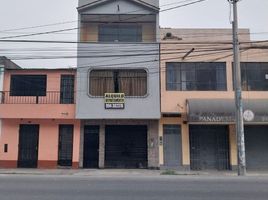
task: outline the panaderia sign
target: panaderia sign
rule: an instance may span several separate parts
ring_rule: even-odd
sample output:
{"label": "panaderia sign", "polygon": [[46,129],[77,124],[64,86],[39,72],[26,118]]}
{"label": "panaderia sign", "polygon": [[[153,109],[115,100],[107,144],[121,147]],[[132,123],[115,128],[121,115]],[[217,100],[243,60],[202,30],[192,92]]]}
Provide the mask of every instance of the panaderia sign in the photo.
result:
{"label": "panaderia sign", "polygon": [[105,93],[105,98],[104,96],[105,104],[105,109],[124,109],[125,107],[125,94],[123,93]]}

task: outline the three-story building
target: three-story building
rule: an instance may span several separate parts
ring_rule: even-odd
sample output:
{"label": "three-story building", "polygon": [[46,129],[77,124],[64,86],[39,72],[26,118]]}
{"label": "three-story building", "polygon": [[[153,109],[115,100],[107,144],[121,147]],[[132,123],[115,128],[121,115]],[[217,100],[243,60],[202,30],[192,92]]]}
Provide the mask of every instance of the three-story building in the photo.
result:
{"label": "three-story building", "polygon": [[158,129],[158,121],[160,117],[159,63],[159,45],[157,39],[159,33],[158,20],[159,5],[158,0],[136,0],[130,1],[126,0],[108,1],[80,0],[78,9],[79,17],[79,34],[77,80],[77,99],[76,118],[81,120],[80,153],[80,167],[89,168],[103,167],[108,168],[159,168]]}

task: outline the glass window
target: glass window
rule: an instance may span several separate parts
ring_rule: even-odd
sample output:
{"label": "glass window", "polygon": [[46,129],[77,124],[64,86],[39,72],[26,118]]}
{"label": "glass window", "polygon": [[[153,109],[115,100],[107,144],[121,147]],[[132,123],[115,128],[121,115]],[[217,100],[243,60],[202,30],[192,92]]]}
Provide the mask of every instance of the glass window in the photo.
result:
{"label": "glass window", "polygon": [[242,62],[241,65],[241,78],[242,90],[247,91],[267,91],[268,89],[268,63],[250,62]]}
{"label": "glass window", "polygon": [[46,96],[46,92],[47,76],[45,75],[11,75],[10,92],[10,96]]}
{"label": "glass window", "polygon": [[170,91],[195,91],[193,90],[200,91],[205,91],[216,90],[223,91],[227,89],[226,80],[226,63],[206,63],[190,62],[188,63],[166,63],[166,89]]}
{"label": "glass window", "polygon": [[127,96],[145,96],[147,93],[147,72],[144,70],[135,70],[129,69],[131,70],[93,70],[90,72],[89,79],[89,93],[93,96],[104,96],[105,93],[123,93]]}
{"label": "glass window", "polygon": [[99,25],[99,41],[104,42],[141,42],[142,40],[142,28],[140,25],[130,24],[115,24],[117,25],[111,24],[103,24]]}

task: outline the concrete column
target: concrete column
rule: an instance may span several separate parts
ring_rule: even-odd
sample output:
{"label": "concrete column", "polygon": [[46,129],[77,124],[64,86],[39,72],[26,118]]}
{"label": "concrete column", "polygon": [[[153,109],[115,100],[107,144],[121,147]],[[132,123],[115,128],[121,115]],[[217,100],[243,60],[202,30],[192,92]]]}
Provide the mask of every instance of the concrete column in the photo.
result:
{"label": "concrete column", "polygon": [[103,124],[100,125],[99,140],[99,168],[104,168],[105,166],[105,125]]}
{"label": "concrete column", "polygon": [[159,162],[159,147],[158,136],[159,138],[158,129],[159,129],[158,125],[158,121],[150,121],[148,124],[148,168],[154,168],[156,169],[160,167]]}
{"label": "concrete column", "polygon": [[159,140],[161,136],[162,140],[162,144],[159,143],[159,162],[160,166],[164,165],[164,154],[163,156],[164,152],[163,139],[164,139],[163,136],[163,119],[160,119],[158,128],[159,132]]}
{"label": "concrete column", "polygon": [[84,150],[84,123],[81,119],[80,132],[80,139],[79,154],[79,168],[83,168],[83,160],[84,156],[83,158]]}
{"label": "concrete column", "polygon": [[181,126],[182,143],[182,163],[185,168],[185,169],[190,168],[190,148],[189,131],[189,125],[187,124],[182,123]]}
{"label": "concrete column", "polygon": [[230,154],[229,152],[230,156],[230,165],[232,170],[236,170],[237,168],[237,150],[236,133],[236,129],[234,124],[230,125],[229,126],[229,148]]}

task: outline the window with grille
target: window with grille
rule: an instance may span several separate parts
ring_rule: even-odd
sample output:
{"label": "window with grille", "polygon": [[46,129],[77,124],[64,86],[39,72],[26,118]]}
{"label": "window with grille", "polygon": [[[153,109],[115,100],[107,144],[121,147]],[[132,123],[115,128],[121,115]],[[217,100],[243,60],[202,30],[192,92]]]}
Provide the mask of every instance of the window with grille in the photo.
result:
{"label": "window with grille", "polygon": [[166,64],[166,90],[171,91],[223,91],[227,90],[226,77],[226,63],[194,62],[170,62]]}
{"label": "window with grille", "polygon": [[127,96],[134,96],[138,97],[145,96],[147,93],[147,73],[145,70],[141,69],[127,69],[123,70],[92,70],[89,75],[89,94],[93,96],[104,96],[105,93],[124,93],[126,97]]}
{"label": "window with grille", "polygon": [[10,90],[10,96],[46,96],[47,78],[47,76],[45,75],[11,75]]}
{"label": "window with grille", "polygon": [[268,63],[260,62],[242,62],[241,65],[241,80],[242,90],[245,91],[267,91],[268,89]]}
{"label": "window with grille", "polygon": [[131,24],[102,24],[100,25],[99,26],[99,41],[102,42],[141,42],[142,40],[142,27],[141,25]]}

